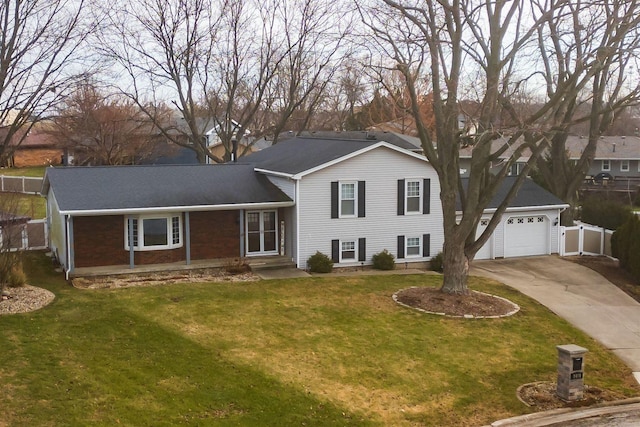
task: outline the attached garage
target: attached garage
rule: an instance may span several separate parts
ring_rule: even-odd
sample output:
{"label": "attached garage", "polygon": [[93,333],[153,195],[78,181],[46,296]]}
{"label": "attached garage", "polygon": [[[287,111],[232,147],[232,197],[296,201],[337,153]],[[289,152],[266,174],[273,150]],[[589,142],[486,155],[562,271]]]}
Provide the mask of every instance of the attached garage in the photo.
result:
{"label": "attached garage", "polygon": [[[527,179],[506,211],[490,238],[476,254],[475,259],[487,259],[544,255],[560,252],[559,241],[559,221],[560,213],[569,206],[530,180]],[[476,235],[478,238],[486,228],[492,215],[511,185],[510,179],[506,179],[502,188],[485,212],[478,226]]]}

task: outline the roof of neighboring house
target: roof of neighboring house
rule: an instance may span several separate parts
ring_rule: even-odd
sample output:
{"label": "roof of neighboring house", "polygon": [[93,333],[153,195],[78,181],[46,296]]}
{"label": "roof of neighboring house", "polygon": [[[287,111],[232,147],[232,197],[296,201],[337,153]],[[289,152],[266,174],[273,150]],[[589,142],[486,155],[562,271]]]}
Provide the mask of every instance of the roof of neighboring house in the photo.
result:
{"label": "roof of neighboring house", "polygon": [[155,211],[176,209],[185,210],[195,210],[221,206],[229,208],[240,208],[244,205],[271,204],[293,205],[292,200],[263,176],[254,172],[252,166],[239,164],[219,165],[125,166],[47,168],[43,185],[43,195],[52,188],[61,213],[90,214],[100,210],[106,213]]}
{"label": "roof of neighboring house", "polygon": [[[510,158],[516,149],[524,142],[521,138],[514,143],[509,146],[499,157],[501,159],[506,159]],[[492,141],[492,146],[491,153],[496,152],[509,142],[509,137],[503,137]],[[459,153],[460,159],[471,158],[474,146],[464,146],[460,148],[460,155]],[[529,160],[531,152],[528,148],[523,151],[519,160],[525,162]]]}
{"label": "roof of neighboring house", "polygon": [[385,144],[389,147],[400,148],[408,154],[413,154],[416,146],[402,138],[391,137],[392,134],[381,134],[388,137],[378,139],[377,135],[371,135],[368,139],[365,132],[351,133],[347,132],[335,133],[337,132],[327,133],[318,132],[310,136],[305,135],[283,140],[270,147],[243,157],[239,160],[245,163],[253,164],[257,169],[293,175],[314,169],[333,162],[362,150]]}
{"label": "roof of neighboring house", "polygon": [[51,134],[41,130],[34,130],[32,129],[25,137],[20,144],[19,149],[26,149],[49,148],[57,148],[57,143],[55,139]]}
{"label": "roof of neighboring house", "polygon": [[[607,159],[612,160],[640,160],[640,137],[634,136],[600,136],[596,149],[595,160]],[[566,148],[571,159],[579,159],[588,142],[588,138],[576,135],[568,135],[566,143]],[[513,152],[522,142],[522,140],[518,140],[499,157],[503,159],[509,158]],[[503,137],[492,142],[492,152],[496,151],[504,144],[508,141],[507,137]],[[460,148],[460,158],[470,158],[473,150],[473,146]],[[525,149],[519,161],[527,161],[531,153],[529,149]]]}
{"label": "roof of neighboring house", "polygon": [[[640,160],[640,137],[634,136],[601,136],[597,145],[595,157],[596,160]],[[571,159],[578,159],[581,155],[588,142],[588,137],[574,136],[568,136],[566,146]]]}
{"label": "roof of neighboring house", "polygon": [[[537,184],[531,178],[526,178],[514,198],[509,205],[509,208],[541,207],[546,206],[568,206],[565,202],[560,199]],[[496,209],[506,197],[513,184],[517,177],[506,177],[503,181],[496,194],[487,207],[487,209]],[[466,187],[469,179],[465,178],[462,183]],[[461,209],[460,203],[458,201],[458,209]]]}

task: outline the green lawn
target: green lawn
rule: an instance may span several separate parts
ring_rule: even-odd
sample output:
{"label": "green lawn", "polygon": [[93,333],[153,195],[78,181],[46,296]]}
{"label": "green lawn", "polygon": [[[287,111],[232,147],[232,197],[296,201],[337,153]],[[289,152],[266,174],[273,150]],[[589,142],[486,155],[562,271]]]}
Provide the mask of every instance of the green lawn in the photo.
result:
{"label": "green lawn", "polygon": [[13,168],[0,168],[0,175],[16,176],[35,177],[40,177],[40,178],[44,177],[45,171],[48,166],[34,166],[36,167]]}
{"label": "green lawn", "polygon": [[421,313],[395,305],[390,296],[399,289],[419,285],[437,286],[438,276],[380,276],[298,279],[260,282],[185,284],[112,290],[76,290],[51,273],[51,262],[40,254],[29,254],[26,263],[31,283],[54,291],[57,300],[39,312],[0,317],[0,393],[3,397],[0,426],[115,425],[159,426],[188,425],[381,425],[482,425],[494,420],[531,411],[516,399],[516,387],[537,380],[554,381],[556,373],[556,345],[571,343],[587,347],[585,383],[632,395],[638,393],[628,368],[598,344],[527,297],[494,282],[473,277],[471,287],[502,295],[522,306],[521,312],[511,318],[488,320],[450,319]]}
{"label": "green lawn", "polygon": [[42,219],[46,217],[46,199],[39,195],[14,193],[0,192],[0,210],[11,212],[15,212],[20,215],[25,215],[30,217],[33,219]]}

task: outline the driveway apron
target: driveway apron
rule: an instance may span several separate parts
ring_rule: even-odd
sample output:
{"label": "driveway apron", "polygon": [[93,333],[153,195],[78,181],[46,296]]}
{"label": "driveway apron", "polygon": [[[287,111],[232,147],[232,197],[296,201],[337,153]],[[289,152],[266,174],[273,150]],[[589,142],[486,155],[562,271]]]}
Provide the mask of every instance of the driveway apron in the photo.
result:
{"label": "driveway apron", "polygon": [[555,256],[545,256],[494,260],[473,261],[471,271],[472,275],[489,277],[514,288],[544,305],[552,311],[603,344],[631,368],[637,381],[640,382],[640,304],[596,272],[590,269]]}

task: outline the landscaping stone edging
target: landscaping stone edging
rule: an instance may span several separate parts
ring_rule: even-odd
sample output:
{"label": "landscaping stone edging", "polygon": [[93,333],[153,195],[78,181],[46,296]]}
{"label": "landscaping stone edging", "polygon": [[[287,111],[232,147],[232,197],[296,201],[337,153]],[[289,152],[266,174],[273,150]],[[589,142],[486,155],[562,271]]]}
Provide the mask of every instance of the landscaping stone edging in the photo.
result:
{"label": "landscaping stone edging", "polygon": [[392,295],[393,300],[398,304],[405,307],[425,313],[437,315],[454,318],[475,319],[483,319],[502,318],[511,316],[515,314],[520,310],[520,306],[505,298],[496,295],[473,290],[470,291],[473,292],[493,297],[501,300],[513,306],[513,310],[507,313],[502,315],[488,316],[476,316],[468,314],[464,315],[449,315],[445,313],[439,312],[434,312],[419,308],[408,305],[399,301],[398,298],[398,294],[403,291],[407,289],[418,288],[414,285],[413,287],[402,289],[398,291]]}

